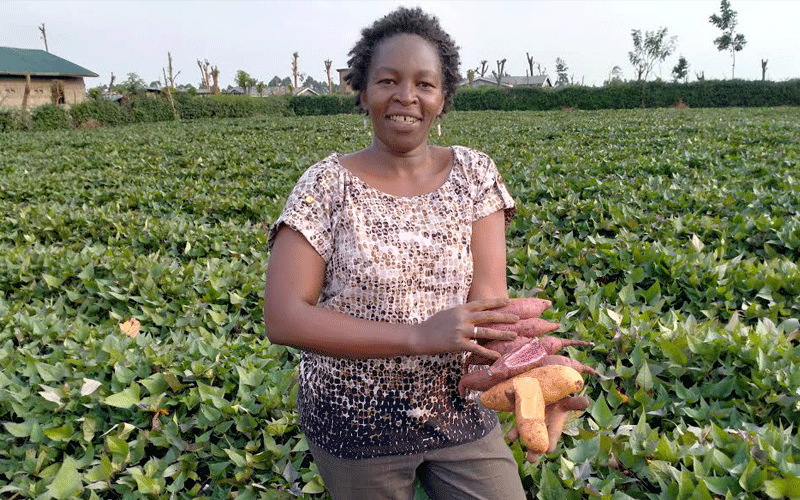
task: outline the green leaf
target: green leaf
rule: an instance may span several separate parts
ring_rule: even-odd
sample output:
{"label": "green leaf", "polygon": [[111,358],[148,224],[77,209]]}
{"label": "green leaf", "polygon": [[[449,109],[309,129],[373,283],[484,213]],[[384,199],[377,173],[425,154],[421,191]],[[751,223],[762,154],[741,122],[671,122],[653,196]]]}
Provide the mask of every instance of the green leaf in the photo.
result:
{"label": "green leaf", "polygon": [[58,500],[68,499],[80,493],[82,489],[82,484],[81,477],[75,465],[75,461],[69,456],[64,456],[62,464],[52,482],[47,488],[52,497]]}
{"label": "green leaf", "polygon": [[324,483],[320,475],[315,475],[310,482],[303,486],[301,492],[308,494],[320,494],[324,492],[325,488]]}
{"label": "green leaf", "polygon": [[765,481],[767,476],[766,472],[762,468],[758,466],[754,459],[751,458],[746,469],[739,478],[739,484],[746,492],[754,492],[760,490]]}
{"label": "green leaf", "polygon": [[111,395],[104,399],[105,404],[119,408],[128,408],[139,403],[140,401],[140,387],[138,384],[134,384],[126,389],[118,393]]}
{"label": "green leaf", "polygon": [[29,420],[22,423],[4,423],[4,425],[10,434],[17,438],[25,438],[29,437],[34,422],[33,420]]}
{"label": "green leaf", "polygon": [[63,282],[63,280],[48,274],[43,274],[43,278],[49,287],[54,288],[56,288],[60,286]]}
{"label": "green leaf", "polygon": [[43,429],[44,435],[55,441],[59,441],[64,442],[69,441],[74,432],[74,427],[70,424],[66,424],[57,428]]}
{"label": "green leaf", "polygon": [[540,485],[540,490],[536,497],[540,500],[562,500],[565,496],[565,490],[561,482],[552,470],[545,465],[543,467]]}
{"label": "green leaf", "polygon": [[610,428],[614,423],[616,419],[614,414],[609,407],[604,397],[602,395],[597,398],[589,409],[589,413],[600,428]]}
{"label": "green leaf", "polygon": [[800,478],[792,476],[779,479],[774,479],[765,481],[764,486],[765,493],[771,498],[779,499],[781,498],[800,499]]}
{"label": "green leaf", "polygon": [[652,374],[649,367],[649,364],[645,361],[641,367],[636,377],[636,382],[639,387],[648,392],[652,391],[654,382]]}

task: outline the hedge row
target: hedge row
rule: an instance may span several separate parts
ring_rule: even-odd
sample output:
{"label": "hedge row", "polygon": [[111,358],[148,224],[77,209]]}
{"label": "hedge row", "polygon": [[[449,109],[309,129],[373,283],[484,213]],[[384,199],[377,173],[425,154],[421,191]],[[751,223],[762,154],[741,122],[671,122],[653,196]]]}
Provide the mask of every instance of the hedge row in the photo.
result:
{"label": "hedge row", "polygon": [[583,110],[653,108],[672,107],[681,102],[692,108],[800,106],[800,78],[786,82],[768,82],[735,80],[713,81],[699,81],[686,84],[666,82],[629,82],[601,87],[570,86],[561,88],[522,88],[500,89],[495,87],[461,90],[454,96],[454,109],[463,111],[492,110],[549,110],[569,107]]}
{"label": "hedge row", "polygon": [[[571,108],[587,110],[673,107],[680,103],[695,108],[800,106],[800,79],[783,82],[769,82],[734,80],[693,82],[687,84],[663,82],[629,82],[601,87],[570,86],[556,89],[526,88],[499,89],[494,87],[459,90],[454,98],[453,109],[461,111],[497,110],[545,110]],[[112,126],[143,122],[169,121],[174,119],[174,112],[165,96],[155,98],[142,95],[123,99],[120,103],[103,100],[88,99],[67,109],[58,106],[48,105],[34,109],[29,117],[23,117],[19,111],[0,111],[0,132],[11,130],[43,130],[64,129],[82,126]],[[181,119],[220,118],[237,118],[261,115],[324,115],[358,113],[353,96],[340,95],[324,96],[289,96],[258,98],[249,98],[237,96],[216,96],[206,97],[178,94],[175,98],[175,107]]]}
{"label": "hedge row", "polygon": [[[0,111],[0,131],[23,130],[44,130],[67,129],[76,127],[113,126],[144,122],[170,121],[175,119],[172,107],[166,97],[140,95],[123,98],[119,103],[103,99],[89,99],[68,108],[52,105],[43,105],[32,110],[29,117],[24,117],[20,110]],[[236,96],[219,96],[199,97],[179,93],[175,98],[175,108],[181,119],[220,118],[237,118],[261,115],[292,115],[288,99],[283,97],[259,98],[247,98]]]}

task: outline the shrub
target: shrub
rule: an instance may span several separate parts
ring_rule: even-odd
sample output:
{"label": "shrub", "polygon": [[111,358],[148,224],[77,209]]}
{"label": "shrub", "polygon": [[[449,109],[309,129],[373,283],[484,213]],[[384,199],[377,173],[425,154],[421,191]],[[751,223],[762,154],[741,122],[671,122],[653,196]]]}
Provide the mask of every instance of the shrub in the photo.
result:
{"label": "shrub", "polygon": [[100,99],[88,99],[72,106],[70,110],[73,120],[77,124],[81,124],[94,119],[104,126],[114,126],[124,124],[126,120],[120,105],[114,102],[102,98]]}
{"label": "shrub", "polygon": [[60,106],[47,104],[36,108],[32,111],[31,118],[32,129],[39,131],[65,129],[71,128],[71,118],[67,110]]}
{"label": "shrub", "polygon": [[299,116],[320,115],[349,114],[358,113],[359,110],[355,104],[353,96],[345,95],[321,95],[319,96],[291,96],[288,102],[289,107],[294,114]]}

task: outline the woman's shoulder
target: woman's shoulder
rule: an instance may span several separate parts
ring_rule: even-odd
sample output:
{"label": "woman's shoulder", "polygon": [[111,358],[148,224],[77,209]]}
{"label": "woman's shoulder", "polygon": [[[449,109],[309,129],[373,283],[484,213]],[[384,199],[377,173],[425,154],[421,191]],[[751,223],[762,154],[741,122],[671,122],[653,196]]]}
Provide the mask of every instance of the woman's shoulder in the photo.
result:
{"label": "woman's shoulder", "polygon": [[496,169],[494,162],[488,154],[480,150],[469,147],[458,145],[451,146],[453,151],[454,161],[465,173],[471,177],[482,177],[488,172]]}
{"label": "woman's shoulder", "polygon": [[340,154],[337,151],[332,153],[308,167],[301,175],[297,182],[296,189],[318,189],[322,188],[327,189],[333,188],[339,185],[343,171],[339,161]]}

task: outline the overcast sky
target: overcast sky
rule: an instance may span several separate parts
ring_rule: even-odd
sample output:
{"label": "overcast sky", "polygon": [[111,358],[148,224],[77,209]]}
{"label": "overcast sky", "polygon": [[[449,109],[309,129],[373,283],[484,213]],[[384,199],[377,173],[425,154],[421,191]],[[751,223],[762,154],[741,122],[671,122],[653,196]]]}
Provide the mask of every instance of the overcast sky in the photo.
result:
{"label": "overcast sky", "polygon": [[[200,73],[196,59],[206,60],[219,67],[221,87],[233,84],[235,72],[241,68],[262,81],[291,75],[292,52],[299,52],[299,70],[317,80],[325,80],[324,60],[332,59],[334,68],[346,67],[349,52],[363,28],[400,5],[418,6],[435,15],[461,48],[462,74],[487,59],[491,71],[499,59],[507,58],[506,73],[524,76],[527,68],[526,51],[555,78],[555,58],[564,59],[575,82],[601,86],[614,66],[620,66],[626,79],[635,78],[627,53],[632,49],[631,30],[653,31],[665,26],[677,39],[676,52],[654,71],[667,81],[680,54],[688,60],[690,81],[701,71],[707,79],[731,78],[731,53],[718,51],[712,42],[721,32],[707,20],[720,9],[719,0],[682,0],[440,1],[232,1],[0,1],[0,46],[44,49],[39,26],[44,22],[50,52],[99,74],[99,78],[87,78],[87,88],[107,83],[113,71],[118,83],[133,71],[148,83],[161,79],[169,51],[173,56],[178,84],[190,83],[199,87]],[[738,12],[738,31],[748,39],[743,51],[736,53],[736,78],[761,79],[761,59],[768,59],[767,78],[777,81],[800,77],[800,0],[731,0],[732,9]]]}

